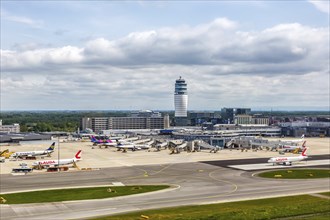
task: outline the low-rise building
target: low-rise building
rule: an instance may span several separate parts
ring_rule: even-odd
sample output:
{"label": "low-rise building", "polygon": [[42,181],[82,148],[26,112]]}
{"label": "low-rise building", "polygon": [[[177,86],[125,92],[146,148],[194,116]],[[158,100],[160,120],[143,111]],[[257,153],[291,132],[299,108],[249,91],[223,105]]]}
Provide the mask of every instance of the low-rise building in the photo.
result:
{"label": "low-rise building", "polygon": [[10,125],[4,125],[2,124],[2,120],[0,120],[0,132],[7,133],[19,133],[20,131],[20,125],[17,123]]}
{"label": "low-rise building", "polygon": [[132,113],[130,117],[89,117],[91,118],[86,117],[82,118],[81,126],[83,131],[88,128],[93,130],[94,132],[98,133],[104,130],[112,130],[123,129],[127,130],[132,129],[164,129],[166,123],[168,123],[168,118],[163,118],[160,113],[147,110]]}
{"label": "low-rise building", "polygon": [[243,114],[245,115],[236,115],[234,118],[234,122],[236,125],[247,124],[253,124],[252,121],[252,117],[251,115],[247,115]]}
{"label": "low-rise building", "polygon": [[308,137],[323,136],[330,136],[330,122],[313,122],[297,121],[295,122],[291,122],[279,123],[280,128],[281,127],[283,136],[296,136],[294,137],[300,136],[303,134]]}

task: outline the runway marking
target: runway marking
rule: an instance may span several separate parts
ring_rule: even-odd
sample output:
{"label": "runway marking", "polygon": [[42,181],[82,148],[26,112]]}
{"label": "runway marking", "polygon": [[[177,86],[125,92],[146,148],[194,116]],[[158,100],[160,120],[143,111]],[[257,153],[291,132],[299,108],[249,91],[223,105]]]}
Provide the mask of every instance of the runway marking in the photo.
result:
{"label": "runway marking", "polygon": [[145,170],[141,168],[135,167],[133,165],[133,168],[139,170],[143,172],[143,174],[135,176],[121,178],[124,180],[129,180],[138,178],[143,177],[147,177],[148,176],[148,172]]}
{"label": "runway marking", "polygon": [[218,178],[213,177],[212,174],[213,173],[222,169],[217,169],[217,170],[210,172],[209,175],[210,178],[217,181],[226,183],[232,185],[234,187],[232,191],[222,194],[214,196],[211,196],[208,198],[212,198],[217,197],[221,195],[222,196],[231,194],[237,191],[238,189],[238,185],[230,181],[217,179]]}
{"label": "runway marking", "polygon": [[330,161],[329,159],[324,159],[326,160],[311,160],[294,163],[290,166],[286,165],[273,165],[270,163],[265,163],[251,164],[233,165],[228,166],[229,168],[233,168],[241,170],[249,171],[256,170],[278,169],[281,168],[288,168],[305,167],[312,166],[325,165],[329,165]]}
{"label": "runway marking", "polygon": [[109,210],[114,210],[118,208],[106,208],[104,209],[100,209],[94,210],[98,212]]}
{"label": "runway marking", "polygon": [[[214,196],[202,196],[196,195],[190,198],[175,199],[171,199],[165,201],[167,202],[175,202],[190,201],[196,199],[208,199],[220,197],[228,195],[237,191],[238,187],[237,185],[229,181],[223,180],[221,180],[212,176],[213,173],[219,171],[223,169],[217,169],[208,173],[208,177],[216,181],[225,183],[231,185],[232,185],[233,189],[232,190],[225,193],[213,195]],[[140,203],[138,204],[140,205],[150,205],[155,204],[152,202],[144,202]],[[125,207],[127,207],[128,206],[124,204],[122,205],[116,205],[116,208]],[[65,213],[65,211],[61,211],[59,210],[56,212],[47,213],[50,214],[57,213],[60,211],[61,213]],[[204,177],[194,177],[192,178],[207,179]],[[80,211],[86,211],[86,209],[83,209],[79,210],[75,210],[75,212]],[[150,192],[153,193],[165,193],[162,191],[158,191],[160,192]],[[144,195],[131,195],[134,196],[146,196]],[[81,201],[70,201],[73,202],[83,202],[83,200]],[[120,199],[120,197],[117,197],[116,200]],[[88,210],[95,210],[91,208],[91,209]],[[180,184],[178,188],[182,187],[180,186]],[[172,184],[167,184],[170,185],[174,185]],[[144,169],[139,169],[142,170]]]}
{"label": "runway marking", "polygon": [[[149,172],[141,168],[134,167],[132,168],[137,169],[143,171],[143,173],[144,174],[135,176],[124,178],[124,179],[128,180],[137,178],[142,177],[146,177],[153,176],[162,172],[172,166],[176,164],[178,164],[173,162],[169,164],[164,166],[164,167],[159,170],[152,173],[147,173]],[[190,153],[183,157],[184,158],[192,155],[192,153]],[[182,157],[180,157],[180,160],[182,160]]]}
{"label": "runway marking", "polygon": [[315,197],[317,197],[322,198],[330,200],[330,197],[325,195],[317,194],[313,194],[315,193],[311,194],[307,194]]}
{"label": "runway marking", "polygon": [[16,176],[26,175],[26,173],[11,173],[11,175]]}
{"label": "runway marking", "polygon": [[121,182],[112,182],[112,185],[115,186],[126,186]]}
{"label": "runway marking", "polygon": [[[173,199],[165,200],[166,203],[184,201],[191,201],[195,199],[207,199],[211,198],[222,197],[235,192],[237,191],[238,187],[237,185],[229,181],[219,179],[214,177],[212,174],[216,173],[215,172],[223,170],[224,169],[217,169],[208,173],[209,177],[210,178],[217,181],[227,183],[232,185],[233,187],[233,189],[227,193],[210,196],[198,197],[198,195],[196,195],[190,198]],[[151,205],[155,203],[151,202],[142,202],[138,204],[141,205]],[[93,210],[93,211],[97,211],[92,208],[88,209],[75,210],[75,212]],[[123,204],[121,205],[117,205],[115,206],[116,208],[127,207],[127,204]],[[46,214],[58,213],[60,213],[59,212],[63,214],[66,212],[64,211],[59,210],[56,212],[51,212]],[[240,192],[244,195],[245,194],[249,194],[253,195],[253,193],[246,192],[248,193]],[[282,192],[283,192],[282,188],[275,191]],[[153,192],[156,193],[164,193],[164,191],[160,191],[158,192]],[[132,195],[135,196],[146,196],[144,195]],[[84,202],[82,201],[71,201],[74,202]],[[314,189],[313,185],[312,187],[311,185],[311,189]],[[31,214],[30,216],[26,216],[29,217],[33,217]],[[118,197],[117,200],[122,198]],[[110,216],[113,213],[109,213]],[[277,196],[271,196],[274,197],[279,197]],[[15,217],[20,217],[18,216],[12,216]],[[295,192],[294,196],[296,194]]]}
{"label": "runway marking", "polygon": [[[261,196],[258,198],[254,198],[256,199],[269,198],[273,198],[289,196],[300,195],[306,195],[306,193],[302,192],[298,193],[286,193],[282,195],[268,196]],[[220,203],[224,203],[234,201],[246,201],[251,200],[249,197],[248,199],[238,200],[237,199],[224,201],[216,201],[212,202],[200,203],[198,204],[207,204]],[[83,209],[79,209],[74,211],[76,212],[80,212],[87,211],[92,210],[90,211],[106,210],[108,209],[98,209],[96,210],[92,208],[89,209],[85,208]],[[191,198],[189,199],[167,200],[165,201],[167,202],[180,201],[191,200]],[[118,209],[122,207],[127,207],[126,203],[122,205],[117,205],[116,208],[110,208],[113,209]],[[139,205],[150,205],[154,203],[152,202],[146,202],[142,203],[139,203]],[[47,215],[52,214],[59,214],[59,211],[55,211],[51,212],[48,212]],[[23,216],[15,216],[11,215],[6,217],[13,218],[20,218]],[[136,208],[132,207],[132,210],[127,211],[129,212],[133,212],[137,210]],[[253,193],[247,193],[241,192],[242,195],[250,194],[253,195]],[[62,214],[66,213],[66,211],[60,211],[61,215]],[[31,217],[34,215],[25,215],[25,217]],[[279,192],[283,192],[283,190],[281,188],[280,190],[276,190]],[[207,197],[200,197],[203,198],[209,198]],[[112,213],[108,214],[106,215],[112,215],[110,214]],[[62,203],[60,202],[55,202],[58,203]],[[136,196],[138,195],[134,195],[132,196]],[[121,213],[120,211],[118,214]],[[313,187],[310,188],[313,189]],[[80,200],[83,201],[85,200]],[[71,201],[74,202],[76,201]],[[51,203],[54,204],[56,203]],[[96,217],[98,216],[93,216]],[[81,217],[84,218],[86,217]]]}

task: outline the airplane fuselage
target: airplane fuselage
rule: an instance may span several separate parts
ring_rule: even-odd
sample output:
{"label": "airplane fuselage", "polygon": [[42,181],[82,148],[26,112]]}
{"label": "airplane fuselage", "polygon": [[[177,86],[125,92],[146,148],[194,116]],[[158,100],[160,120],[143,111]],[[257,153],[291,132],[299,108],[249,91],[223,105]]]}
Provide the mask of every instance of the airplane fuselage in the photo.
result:
{"label": "airplane fuselage", "polygon": [[62,159],[58,160],[50,160],[38,161],[34,163],[33,164],[33,165],[38,166],[38,165],[43,166],[54,166],[63,165],[72,164],[76,161],[73,159]]}
{"label": "airplane fuselage", "polygon": [[293,163],[291,162],[296,162],[304,160],[308,158],[307,156],[300,156],[296,157],[278,157],[270,158],[268,161],[268,163],[279,164],[287,165],[291,165]]}
{"label": "airplane fuselage", "polygon": [[14,157],[30,156],[40,156],[49,154],[53,152],[54,151],[46,150],[44,151],[37,151],[21,152],[17,152],[12,155]]}
{"label": "airplane fuselage", "polygon": [[293,151],[297,149],[302,149],[302,147],[300,146],[293,146],[286,145],[282,146],[282,149],[285,151]]}

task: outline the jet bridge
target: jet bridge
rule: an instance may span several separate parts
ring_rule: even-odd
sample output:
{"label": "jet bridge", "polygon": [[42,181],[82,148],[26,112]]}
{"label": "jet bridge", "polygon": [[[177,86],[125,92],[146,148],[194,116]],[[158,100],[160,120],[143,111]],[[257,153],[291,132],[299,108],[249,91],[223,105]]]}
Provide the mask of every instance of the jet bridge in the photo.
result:
{"label": "jet bridge", "polygon": [[186,146],[187,148],[187,142],[183,142],[183,143],[179,145],[174,148],[172,148],[172,150],[171,154],[177,153],[175,154],[177,154],[181,152]]}
{"label": "jet bridge", "polygon": [[197,147],[197,151],[201,151],[201,149],[209,149],[211,154],[212,152],[215,153],[219,150],[219,148],[211,145],[202,140],[197,140],[199,141],[194,141],[198,144],[197,145],[194,150],[195,150],[195,152]]}
{"label": "jet bridge", "polygon": [[235,137],[233,138],[227,143],[227,147],[230,148],[236,148],[240,149],[245,148],[243,149],[251,148],[250,141],[256,137],[251,137],[239,136],[241,137]]}
{"label": "jet bridge", "polygon": [[250,144],[252,147],[256,147],[261,148],[261,149],[266,148],[266,150],[270,150],[272,151],[276,150],[277,152],[279,144],[276,142],[265,140],[262,141],[258,140],[252,140],[251,139]]}
{"label": "jet bridge", "polygon": [[160,151],[162,147],[163,148],[164,147],[166,149],[168,145],[168,142],[164,141],[166,142],[158,143],[157,143],[155,147],[156,147],[157,151]]}
{"label": "jet bridge", "polygon": [[147,138],[149,139],[142,139],[134,141],[132,142],[135,144],[141,144],[147,142],[151,140],[151,138]]}
{"label": "jet bridge", "polygon": [[230,140],[227,144],[227,147],[232,149],[234,148],[239,149],[243,151],[244,150],[252,149],[253,150],[263,149],[263,147],[267,147],[267,149],[272,149],[278,146],[274,143],[269,142],[267,139],[258,138],[258,137],[245,136],[241,136],[239,137],[235,137]]}

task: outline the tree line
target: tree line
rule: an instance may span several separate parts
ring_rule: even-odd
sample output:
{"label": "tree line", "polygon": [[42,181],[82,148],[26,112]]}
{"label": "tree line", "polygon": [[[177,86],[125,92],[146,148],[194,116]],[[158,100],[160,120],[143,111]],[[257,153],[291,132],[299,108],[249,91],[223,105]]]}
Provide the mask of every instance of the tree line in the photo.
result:
{"label": "tree line", "polygon": [[81,122],[81,118],[86,117],[120,117],[127,116],[128,112],[124,111],[41,111],[37,112],[25,111],[14,111],[10,112],[1,112],[0,118],[2,119],[2,125],[8,125],[16,123],[20,124],[20,128],[21,132],[42,132],[59,131],[72,132],[77,131],[80,126]]}
{"label": "tree line", "polygon": [[[81,119],[84,117],[125,117],[129,115],[132,111],[121,111],[4,111],[0,112],[0,119],[2,119],[3,125],[8,125],[16,123],[20,124],[21,132],[42,132],[59,131],[72,132],[77,131],[81,124]],[[252,114],[260,113],[266,116],[318,116],[328,118],[330,117],[328,111],[294,111],[290,112],[286,111],[275,111],[271,112],[259,111],[255,111]],[[174,116],[174,111],[162,111],[163,114],[169,114],[171,120]]]}

